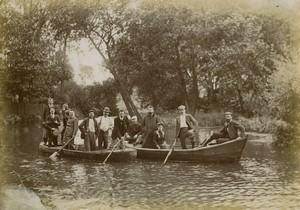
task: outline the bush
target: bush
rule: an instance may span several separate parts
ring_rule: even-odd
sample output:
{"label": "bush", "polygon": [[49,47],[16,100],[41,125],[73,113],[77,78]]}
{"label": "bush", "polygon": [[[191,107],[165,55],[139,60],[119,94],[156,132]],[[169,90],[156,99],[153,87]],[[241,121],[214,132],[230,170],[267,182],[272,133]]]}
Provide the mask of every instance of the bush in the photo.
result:
{"label": "bush", "polygon": [[22,121],[21,117],[15,114],[10,114],[6,116],[5,119],[6,124],[5,122],[5,124],[12,125],[20,125]]}

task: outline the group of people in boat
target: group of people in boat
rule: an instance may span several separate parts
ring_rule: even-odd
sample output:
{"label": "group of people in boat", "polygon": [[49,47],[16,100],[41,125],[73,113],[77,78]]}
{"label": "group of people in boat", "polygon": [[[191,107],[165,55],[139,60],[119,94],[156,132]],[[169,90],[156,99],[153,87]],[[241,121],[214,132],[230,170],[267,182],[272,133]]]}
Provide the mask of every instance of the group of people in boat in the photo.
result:
{"label": "group of people in boat", "polygon": [[[171,147],[166,143],[166,137],[164,129],[164,123],[154,111],[154,107],[150,105],[147,108],[147,114],[143,119],[141,125],[138,121],[136,116],[130,117],[125,114],[125,110],[119,109],[118,116],[113,119],[109,116],[110,112],[109,106],[104,108],[102,116],[95,118],[95,110],[91,108],[87,117],[79,125],[74,111],[68,108],[68,104],[64,104],[61,111],[62,115],[62,122],[63,128],[61,132],[61,143],[67,144],[67,149],[75,149],[74,139],[78,130],[81,130],[81,138],[84,139],[84,151],[92,151],[106,149],[125,149],[125,141],[135,144],[142,144],[143,148],[163,149],[167,149]],[[186,109],[184,105],[179,105],[178,110],[179,115],[176,118],[176,133],[175,138],[179,139],[181,144],[181,149],[187,149],[186,141],[190,141],[192,148],[196,147],[196,138],[198,127],[198,121],[190,114],[186,113]],[[43,125],[44,129],[43,136],[44,144],[50,146],[58,146],[59,126],[61,125],[59,117],[55,108],[53,99],[49,97],[47,106],[43,112]],[[215,139],[224,138],[230,139],[245,138],[245,127],[232,119],[232,113],[226,111],[225,116],[225,123],[223,129],[219,132],[214,133],[207,139],[197,146],[202,147],[206,146]],[[111,133],[111,141],[108,140]],[[98,147],[95,145],[97,140]],[[237,133],[240,132],[240,137]]]}

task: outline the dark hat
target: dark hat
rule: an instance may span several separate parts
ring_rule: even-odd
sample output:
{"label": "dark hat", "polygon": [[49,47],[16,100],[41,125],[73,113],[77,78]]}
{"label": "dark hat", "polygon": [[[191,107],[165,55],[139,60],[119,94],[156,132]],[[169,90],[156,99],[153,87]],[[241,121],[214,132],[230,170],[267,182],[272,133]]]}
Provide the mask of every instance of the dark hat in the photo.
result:
{"label": "dark hat", "polygon": [[232,115],[232,112],[225,112],[224,115]]}
{"label": "dark hat", "polygon": [[104,112],[110,113],[111,112],[109,108],[110,107],[106,107],[103,109],[103,113]]}
{"label": "dark hat", "polygon": [[91,112],[95,113],[95,110],[94,109],[90,109],[89,112],[90,113]]}
{"label": "dark hat", "polygon": [[157,127],[160,125],[164,126],[164,123],[162,122],[158,122],[157,125]]}

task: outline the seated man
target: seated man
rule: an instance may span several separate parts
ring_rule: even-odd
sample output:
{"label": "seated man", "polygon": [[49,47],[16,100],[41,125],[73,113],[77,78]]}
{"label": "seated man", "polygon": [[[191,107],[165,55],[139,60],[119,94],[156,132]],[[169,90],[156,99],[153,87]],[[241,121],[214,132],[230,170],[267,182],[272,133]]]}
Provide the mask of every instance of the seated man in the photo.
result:
{"label": "seated man", "polygon": [[163,128],[164,124],[161,122],[160,121],[157,125],[157,130],[154,131],[153,138],[154,145],[155,145],[157,149],[166,149],[170,148],[168,144],[166,142],[165,138],[165,134],[163,130]]}
{"label": "seated man", "polygon": [[[225,112],[225,123],[223,128],[220,132],[216,132],[211,135],[210,137],[200,144],[200,146],[206,146],[212,141],[221,138],[227,138],[230,140],[236,139],[239,138],[245,138],[245,130],[244,126],[233,120],[232,119],[232,113],[230,112]],[[238,136],[238,131],[240,131],[240,133],[241,137]]]}
{"label": "seated man", "polygon": [[131,118],[131,122],[129,126],[126,134],[125,137],[129,144],[130,143],[139,142],[142,140],[140,140],[142,136],[141,134],[142,128],[141,124],[137,122],[137,118],[138,117],[134,116]]}

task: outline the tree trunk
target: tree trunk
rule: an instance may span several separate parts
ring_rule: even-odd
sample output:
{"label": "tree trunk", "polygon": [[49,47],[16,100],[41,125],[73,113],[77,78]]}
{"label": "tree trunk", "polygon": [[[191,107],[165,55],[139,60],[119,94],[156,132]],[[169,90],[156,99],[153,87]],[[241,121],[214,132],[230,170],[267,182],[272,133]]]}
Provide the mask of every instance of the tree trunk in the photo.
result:
{"label": "tree trunk", "polygon": [[193,95],[192,93],[193,97],[192,102],[193,105],[191,110],[190,111],[192,115],[195,115],[197,107],[198,107],[198,102],[200,101],[198,85],[197,73],[195,67],[195,57],[193,53],[191,65],[192,77],[193,91]]}
{"label": "tree trunk", "polygon": [[102,51],[100,49],[96,44],[92,37],[90,36],[88,36],[89,40],[91,41],[95,48],[103,59],[106,65],[106,67],[111,73],[114,77],[118,85],[123,100],[128,111],[131,116],[133,115],[137,116],[138,120],[140,121],[142,120],[141,116],[133,102],[130,96],[130,95],[125,87],[125,86],[122,81],[119,77],[115,69],[115,68],[111,62],[111,59],[106,58]]}
{"label": "tree trunk", "polygon": [[245,112],[244,102],[241,90],[240,89],[238,86],[236,86],[237,88],[238,97],[239,103],[241,110],[242,114],[243,113]]}
{"label": "tree trunk", "polygon": [[182,73],[181,64],[182,63],[181,61],[179,45],[179,41],[177,41],[176,46],[176,60],[177,70],[181,87],[181,94],[183,99],[183,103],[185,104],[187,110],[190,111],[191,105],[191,104],[186,87],[186,84],[183,72]]}

